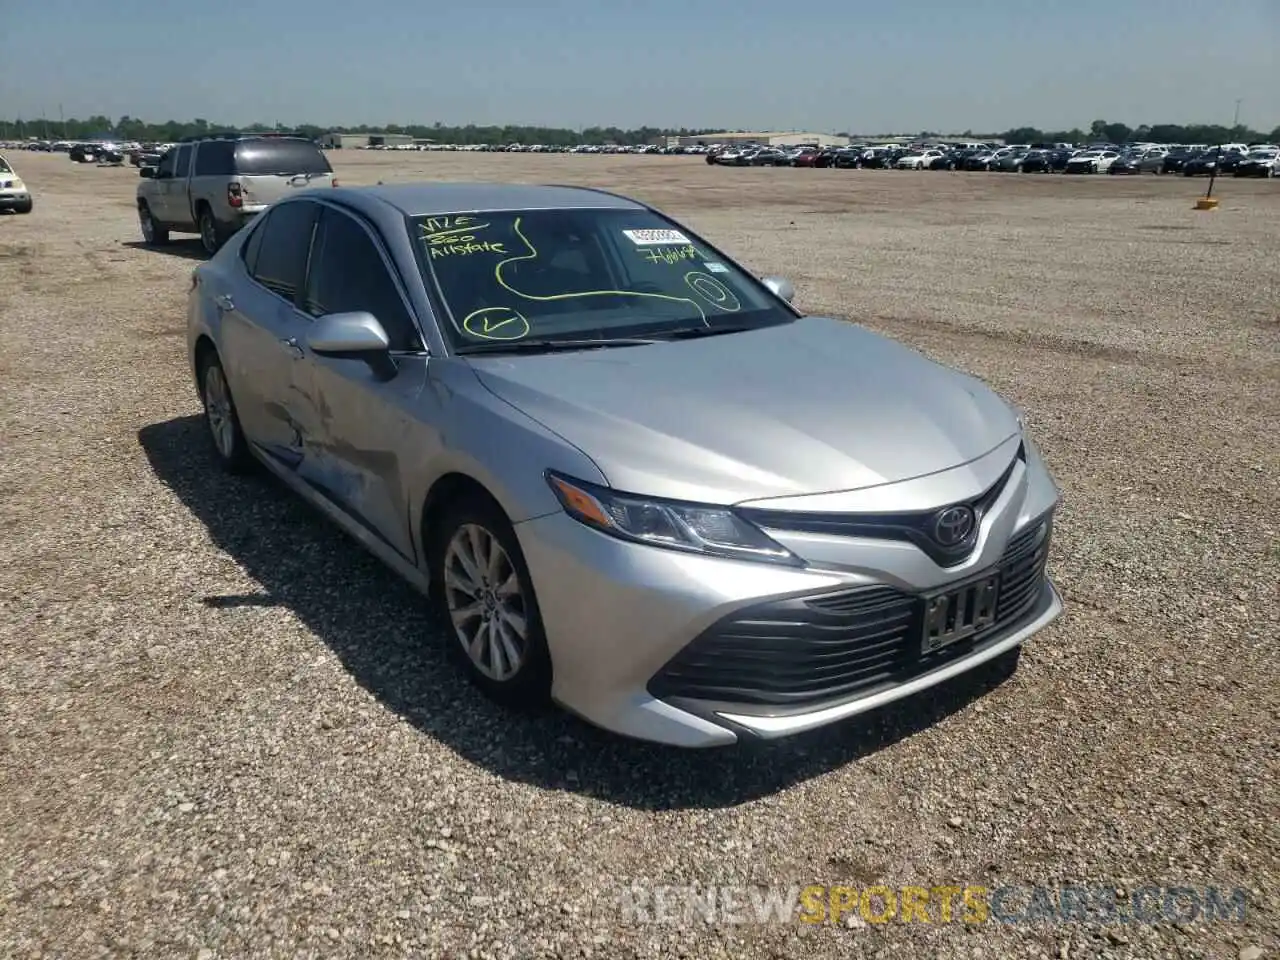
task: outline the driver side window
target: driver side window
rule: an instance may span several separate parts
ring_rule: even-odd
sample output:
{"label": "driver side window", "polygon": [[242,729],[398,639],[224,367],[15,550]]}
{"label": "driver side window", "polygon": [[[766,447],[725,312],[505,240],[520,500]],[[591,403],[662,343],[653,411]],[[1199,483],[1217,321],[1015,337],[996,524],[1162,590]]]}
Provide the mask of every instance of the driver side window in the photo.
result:
{"label": "driver side window", "polygon": [[303,311],[315,317],[333,313],[366,312],[375,317],[386,331],[393,351],[419,351],[423,349],[422,341],[394,276],[370,232],[350,215],[327,207],[323,212],[303,298]]}

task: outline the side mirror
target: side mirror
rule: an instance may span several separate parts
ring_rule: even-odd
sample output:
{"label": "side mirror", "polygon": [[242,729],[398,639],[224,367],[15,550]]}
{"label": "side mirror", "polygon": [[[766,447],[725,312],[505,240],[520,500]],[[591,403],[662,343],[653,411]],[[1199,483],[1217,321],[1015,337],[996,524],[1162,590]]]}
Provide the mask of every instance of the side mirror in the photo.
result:
{"label": "side mirror", "polygon": [[763,278],[762,282],[768,288],[778,297],[789,303],[793,301],[795,296],[795,290],[793,284],[789,280],[779,277],[771,276]]}
{"label": "side mirror", "polygon": [[141,166],[139,169],[139,177],[142,178],[154,179],[156,171],[155,168],[147,166]]}
{"label": "side mirror", "polygon": [[390,340],[384,328],[372,314],[365,312],[348,312],[325,315],[317,319],[307,337],[307,345],[315,354],[336,359],[357,359],[367,363],[378,379],[385,381],[395,377],[399,370],[390,354]]}

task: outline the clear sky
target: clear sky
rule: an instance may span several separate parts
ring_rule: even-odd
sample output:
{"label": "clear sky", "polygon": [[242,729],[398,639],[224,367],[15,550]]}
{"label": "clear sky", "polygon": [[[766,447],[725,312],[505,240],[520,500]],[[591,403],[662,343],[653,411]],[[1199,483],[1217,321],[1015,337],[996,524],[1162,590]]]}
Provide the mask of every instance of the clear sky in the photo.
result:
{"label": "clear sky", "polygon": [[226,124],[530,123],[554,126],[637,125],[857,132],[999,130],[1019,125],[1067,129],[1101,119],[1130,123],[1230,122],[1240,98],[1240,121],[1265,132],[1280,124],[1280,0],[643,0],[215,0],[0,0],[0,117],[78,116],[127,114],[149,120],[204,118]]}

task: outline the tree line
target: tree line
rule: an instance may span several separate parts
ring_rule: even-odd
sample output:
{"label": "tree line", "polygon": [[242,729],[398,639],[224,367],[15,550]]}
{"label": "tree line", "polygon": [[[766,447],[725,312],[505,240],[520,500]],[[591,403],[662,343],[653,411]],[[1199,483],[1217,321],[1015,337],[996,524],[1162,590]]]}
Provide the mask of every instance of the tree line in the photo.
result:
{"label": "tree line", "polygon": [[[81,140],[101,138],[148,142],[170,142],[189,137],[236,129],[245,132],[270,132],[284,129],[314,139],[334,130],[359,134],[391,133],[448,144],[504,145],[513,143],[570,146],[578,144],[606,144],[635,145],[648,143],[661,136],[708,136],[722,131],[711,128],[663,128],[647,126],[625,129],[613,126],[578,129],[522,125],[403,125],[331,127],[304,123],[285,128],[260,123],[234,128],[201,118],[185,121],[152,122],[126,115],[116,119],[97,115],[82,119],[0,119],[0,139],[37,137],[44,139]],[[1113,142],[1149,141],[1167,143],[1280,142],[1280,126],[1268,134],[1239,125],[1233,127],[1209,124],[1160,124],[1131,127],[1123,123],[1096,119],[1088,130],[1047,131],[1032,127],[1019,127],[995,134],[976,134],[970,130],[958,135],[967,139],[1000,139],[1010,143]],[[937,134],[925,130],[919,134],[924,139],[939,138]]]}
{"label": "tree line", "polygon": [[183,138],[233,130],[252,133],[286,131],[314,139],[330,132],[365,134],[400,134],[447,144],[473,144],[504,145],[513,143],[555,145],[599,144],[640,145],[664,135],[694,136],[719,132],[709,129],[667,129],[645,126],[629,129],[614,127],[589,127],[581,130],[527,125],[482,125],[449,126],[442,124],[327,126],[305,123],[287,126],[257,123],[238,127],[215,123],[203,118],[184,121],[151,122],[126,115],[117,120],[96,114],[86,119],[70,118],[64,120],[28,119],[0,120],[0,138],[28,138],[83,140],[109,137],[125,141],[172,142]]}
{"label": "tree line", "polygon": [[1124,123],[1094,120],[1089,130],[1045,131],[1032,127],[1015,128],[997,135],[1007,143],[1047,143],[1066,142],[1075,144],[1089,142],[1102,142],[1118,144],[1137,142],[1200,144],[1280,142],[1280,127],[1275,128],[1268,134],[1243,125],[1229,126],[1213,124],[1160,124],[1131,127]]}

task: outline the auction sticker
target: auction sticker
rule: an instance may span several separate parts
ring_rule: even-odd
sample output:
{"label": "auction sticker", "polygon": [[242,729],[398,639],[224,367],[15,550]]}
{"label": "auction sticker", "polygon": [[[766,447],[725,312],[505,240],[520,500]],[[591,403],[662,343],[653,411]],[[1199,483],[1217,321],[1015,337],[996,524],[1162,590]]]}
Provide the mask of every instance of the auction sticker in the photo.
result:
{"label": "auction sticker", "polygon": [[684,234],[679,231],[667,229],[641,229],[639,230],[623,230],[623,234],[636,245],[659,245],[672,244],[687,245],[691,242]]}
{"label": "auction sticker", "polygon": [[704,265],[708,271],[716,273],[728,273],[729,271],[727,267],[723,264],[718,262],[705,262]]}

